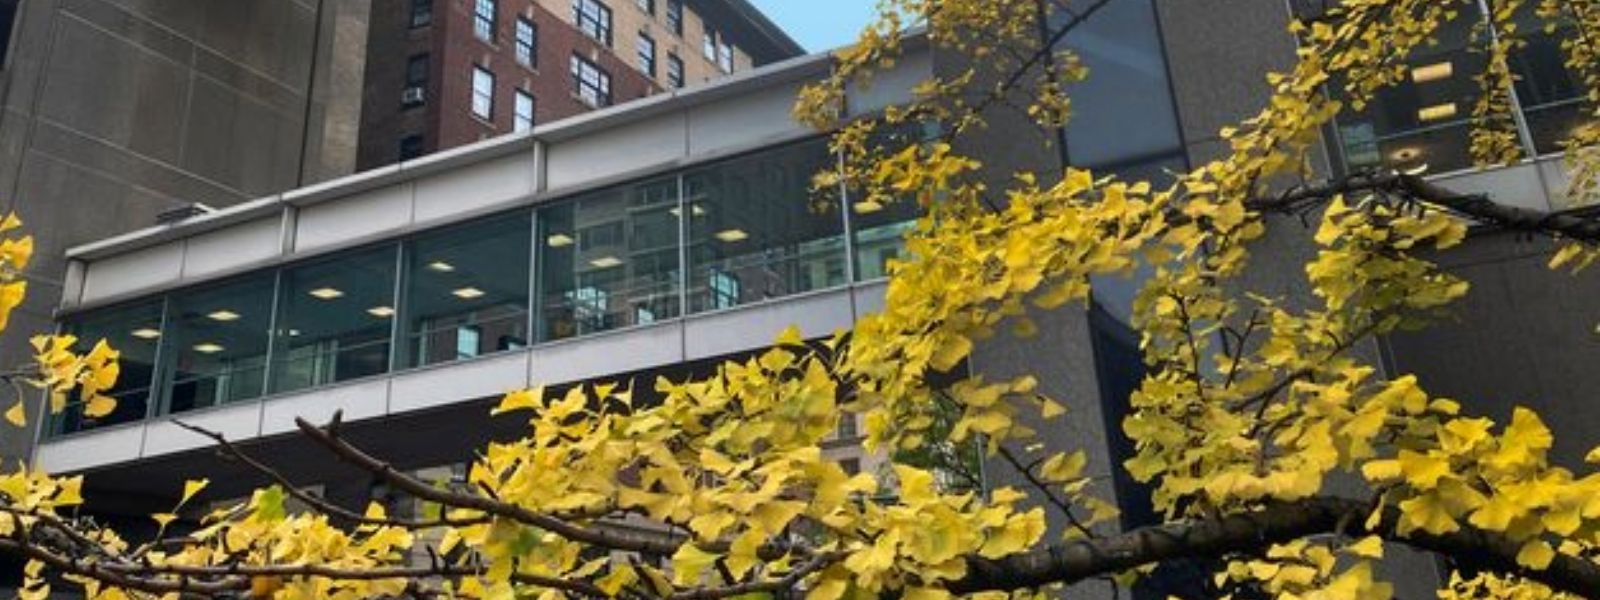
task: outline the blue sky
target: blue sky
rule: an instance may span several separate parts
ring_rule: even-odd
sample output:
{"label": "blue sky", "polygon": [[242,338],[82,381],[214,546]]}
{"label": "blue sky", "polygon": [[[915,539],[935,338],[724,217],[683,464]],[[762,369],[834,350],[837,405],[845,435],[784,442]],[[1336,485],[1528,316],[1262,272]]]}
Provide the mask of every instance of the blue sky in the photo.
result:
{"label": "blue sky", "polygon": [[852,42],[862,27],[872,19],[876,2],[869,0],[753,0],[754,4],[810,52],[815,52],[832,49]]}

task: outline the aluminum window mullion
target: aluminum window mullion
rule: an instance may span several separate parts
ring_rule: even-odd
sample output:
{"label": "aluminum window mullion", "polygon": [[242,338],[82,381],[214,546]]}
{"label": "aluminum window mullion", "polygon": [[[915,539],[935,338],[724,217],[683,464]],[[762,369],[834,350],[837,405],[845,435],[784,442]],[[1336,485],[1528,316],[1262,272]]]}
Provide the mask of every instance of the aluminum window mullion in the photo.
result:
{"label": "aluminum window mullion", "polygon": [[166,413],[169,396],[167,389],[172,380],[166,364],[170,359],[168,351],[172,337],[170,329],[171,323],[171,294],[163,294],[162,299],[161,315],[158,329],[162,334],[156,346],[152,362],[153,376],[147,395],[147,403],[145,421],[150,421]]}
{"label": "aluminum window mullion", "polygon": [[[853,206],[851,202],[846,177],[840,176],[838,186],[839,204],[842,215],[844,238],[844,246],[846,257],[845,267],[846,285],[854,285],[857,281],[857,262],[854,225],[852,216]],[[836,165],[840,173],[844,174],[846,158],[842,149],[835,151]]]}
{"label": "aluminum window mullion", "polygon": [[[1539,153],[1524,111],[1520,97],[1514,83],[1509,86],[1508,93],[1511,115],[1518,131],[1519,139],[1524,148],[1525,156],[1529,158],[1537,157]],[[1500,43],[1500,34],[1492,17],[1493,13],[1487,0],[1478,0],[1478,5],[1492,40],[1496,43]],[[1509,63],[1506,68],[1510,70]]]}
{"label": "aluminum window mullion", "polygon": [[391,331],[389,341],[388,373],[399,372],[405,368],[402,364],[402,347],[406,345],[402,337],[402,324],[409,309],[405,306],[404,297],[406,281],[406,260],[409,253],[407,241],[398,241],[395,247],[395,266],[391,300],[391,305],[394,309],[394,313],[391,317]]}
{"label": "aluminum window mullion", "polygon": [[527,322],[528,348],[543,341],[542,318],[541,277],[543,270],[540,258],[542,254],[539,231],[540,222],[538,207],[530,210],[528,263],[529,281],[527,286],[528,299],[525,305],[528,311]]}
{"label": "aluminum window mullion", "polygon": [[263,400],[267,396],[274,392],[273,379],[275,368],[275,363],[279,340],[285,334],[280,329],[283,289],[284,269],[278,268],[273,270],[273,289],[269,312],[268,340],[265,354],[263,370],[262,392],[259,398]]}
{"label": "aluminum window mullion", "polygon": [[677,317],[682,318],[687,316],[691,313],[689,304],[690,266],[689,262],[690,224],[693,217],[692,210],[687,195],[686,173],[680,172],[675,177],[677,185],[678,228],[679,272],[680,270],[678,295],[680,304]]}

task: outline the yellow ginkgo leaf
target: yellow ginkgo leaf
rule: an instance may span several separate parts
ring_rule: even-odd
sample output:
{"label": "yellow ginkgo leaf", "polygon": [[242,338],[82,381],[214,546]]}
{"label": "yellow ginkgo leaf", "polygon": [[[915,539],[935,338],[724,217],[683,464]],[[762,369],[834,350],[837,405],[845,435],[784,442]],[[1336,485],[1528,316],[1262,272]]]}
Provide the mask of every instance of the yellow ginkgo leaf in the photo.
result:
{"label": "yellow ginkgo leaf", "polygon": [[201,491],[209,484],[209,480],[205,478],[194,480],[190,480],[186,481],[183,494],[179,505],[185,504],[192,498]]}
{"label": "yellow ginkgo leaf", "polygon": [[17,401],[5,414],[5,418],[8,422],[17,427],[22,427],[26,426],[25,404],[21,401]]}
{"label": "yellow ginkgo leaf", "polygon": [[115,409],[117,405],[116,400],[106,396],[96,396],[89,399],[84,408],[84,415],[88,417],[95,418],[103,417],[111,414]]}

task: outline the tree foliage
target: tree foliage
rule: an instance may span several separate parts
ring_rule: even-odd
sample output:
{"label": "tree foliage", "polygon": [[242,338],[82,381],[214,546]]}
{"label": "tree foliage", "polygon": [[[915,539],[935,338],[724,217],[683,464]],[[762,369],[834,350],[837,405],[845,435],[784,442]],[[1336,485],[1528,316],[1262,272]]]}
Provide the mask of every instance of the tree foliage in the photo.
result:
{"label": "tree foliage", "polygon": [[[168,536],[165,529],[206,483],[190,482],[155,540],[129,540],[76,516],[82,480],[22,471],[0,478],[0,548],[27,558],[25,599],[73,586],[92,598],[254,595],[281,598],[358,598],[411,595],[494,599],[539,596],[707,599],[802,592],[809,600],[876,597],[1027,596],[1095,578],[1126,586],[1169,560],[1212,559],[1211,587],[1288,598],[1386,598],[1393,592],[1374,567],[1395,544],[1471,561],[1474,571],[1451,574],[1441,598],[1579,597],[1600,587],[1600,472],[1548,460],[1554,437],[1536,413],[1522,408],[1500,424],[1429,392],[1414,375],[1383,373],[1363,350],[1376,336],[1433,324],[1471,290],[1429,258],[1463,243],[1474,224],[1521,230],[1561,241],[1550,268],[1577,270],[1596,260],[1600,225],[1576,216],[1544,215],[1442,190],[1404,174],[1374,171],[1317,181],[1307,157],[1332,119],[1408,76],[1407,58],[1430,45],[1442,25],[1479,6],[1476,0],[1347,0],[1320,18],[1290,26],[1300,45],[1293,69],[1267,77],[1268,99],[1257,114],[1221,132],[1229,152],[1168,182],[1130,181],[1086,170],[1013,174],[1000,186],[980,144],[962,143],[1008,111],[1051,129],[1071,119],[1073,86],[1094,74],[1058,42],[1107,3],[1103,0],[1046,21],[1040,11],[1067,9],[1037,0],[884,0],[881,20],[838,56],[832,76],[803,90],[796,117],[828,132],[848,159],[818,185],[848,184],[874,202],[918,202],[926,215],[908,237],[909,256],[893,265],[885,309],[828,340],[808,341],[787,330],[770,350],[696,380],[654,382],[661,402],[636,402],[631,388],[606,384],[510,393],[495,411],[527,417],[526,438],[485,448],[469,470],[467,491],[443,488],[400,472],[341,438],[338,424],[300,423],[306,439],[439,510],[418,518],[391,516],[377,503],[360,513],[319,499],[214,433],[220,447],[274,481],[243,504],[204,515],[194,530]],[[1122,532],[1082,448],[1048,446],[1038,431],[1075,419],[1029,375],[1006,380],[954,375],[978,346],[998,336],[1049,335],[1033,319],[1047,311],[1081,310],[1102,279],[1144,274],[1132,316],[1147,370],[1123,427],[1136,452],[1120,469],[1151,487],[1162,525]],[[1471,150],[1486,167],[1522,158],[1507,120],[1508,55],[1524,42],[1518,14],[1600,31],[1600,1],[1494,0],[1490,17],[1498,35],[1477,35],[1486,58]],[[866,119],[844,120],[844,93],[896,64],[913,24],[936,51],[965,57],[970,67],[919,84],[914,101]],[[1249,290],[1250,251],[1283,215],[1314,215],[1303,298],[1274,297]],[[78,356],[71,338],[46,338],[36,344],[53,411],[74,397],[101,411],[115,375],[115,352],[101,344]],[[864,450],[900,458],[884,473],[848,474],[821,451],[846,416],[865,421]],[[965,457],[968,448],[1015,472],[1025,488],[954,486],[929,456]],[[1573,131],[1566,156],[1575,201],[1594,195],[1600,170],[1600,120]],[[1600,64],[1593,41],[1581,34],[1563,45],[1569,68],[1581,75],[1590,113],[1600,104]],[[880,130],[934,125],[936,139],[902,148],[883,144]],[[0,246],[7,283],[27,261],[25,240]],[[0,309],[16,306],[22,283],[0,286]]]}

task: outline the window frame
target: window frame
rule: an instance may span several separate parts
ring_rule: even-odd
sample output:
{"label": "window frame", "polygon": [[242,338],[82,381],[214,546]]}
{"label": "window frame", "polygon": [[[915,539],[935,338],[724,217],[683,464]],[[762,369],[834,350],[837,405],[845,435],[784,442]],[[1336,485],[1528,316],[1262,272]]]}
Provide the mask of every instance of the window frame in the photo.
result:
{"label": "window frame", "polygon": [[574,23],[580,32],[584,33],[588,37],[609,47],[613,46],[614,13],[610,7],[599,0],[573,0],[574,16]]}
{"label": "window frame", "polygon": [[[571,70],[574,86],[574,94],[587,105],[593,108],[601,108],[609,106],[613,103],[611,74],[597,63],[577,53],[572,54]],[[585,76],[585,69],[595,73],[593,86],[586,85]],[[594,101],[585,95],[585,91],[593,87]]]}
{"label": "window frame", "polygon": [[[518,133],[532,129],[536,122],[537,98],[531,91],[519,88],[515,90],[513,110],[513,132]],[[526,101],[527,111],[526,115],[523,114],[524,101]]]}
{"label": "window frame", "polygon": [[[499,0],[474,0],[473,20],[474,26],[474,34],[479,40],[492,44],[496,42],[497,35],[499,4]],[[487,6],[488,14],[483,13]]]}
{"label": "window frame", "polygon": [[683,60],[674,52],[669,51],[667,55],[667,78],[669,85],[677,89],[685,88],[686,84],[685,66]]}
{"label": "window frame", "polygon": [[665,0],[666,4],[665,13],[668,28],[675,35],[681,38],[684,32],[684,9],[683,0]]}
{"label": "window frame", "polygon": [[[469,108],[471,114],[475,117],[492,123],[494,116],[496,77],[493,71],[481,65],[474,64],[471,79],[471,102]],[[486,93],[479,89],[480,75],[487,78],[488,89]],[[479,103],[480,97],[484,102],[485,111],[479,112]]]}
{"label": "window frame", "polygon": [[655,39],[642,30],[638,35],[636,53],[639,63],[640,70],[653,79],[657,76],[657,45]]}
{"label": "window frame", "polygon": [[433,0],[412,0],[410,7],[409,22],[410,29],[417,29],[432,25],[433,9]]}
{"label": "window frame", "polygon": [[519,64],[529,68],[537,68],[538,62],[538,28],[536,23],[524,17],[518,17],[515,24],[514,43],[516,59]]}

